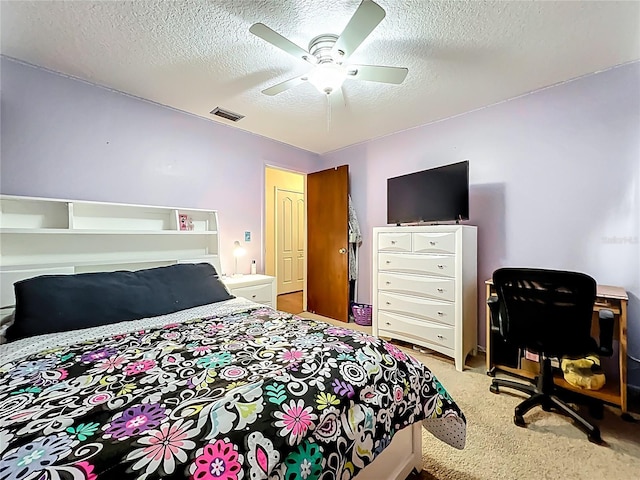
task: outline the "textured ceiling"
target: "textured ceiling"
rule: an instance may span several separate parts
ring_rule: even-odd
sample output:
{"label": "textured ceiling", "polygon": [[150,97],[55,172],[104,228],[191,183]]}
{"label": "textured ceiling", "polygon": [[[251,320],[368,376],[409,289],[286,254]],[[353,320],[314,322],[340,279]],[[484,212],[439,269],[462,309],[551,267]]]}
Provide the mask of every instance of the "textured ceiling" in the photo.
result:
{"label": "textured ceiling", "polygon": [[306,49],[311,38],[322,33],[340,34],[357,8],[361,0],[218,0],[209,2],[85,1],[61,2],[1,1],[1,52],[8,56],[204,117],[217,105],[247,116],[236,124],[214,117],[216,121],[319,153],[325,152],[469,111],[567,80],[640,58],[640,2],[589,2],[376,0],[386,10],[386,17],[350,58],[352,63],[408,67],[409,75],[401,86],[349,80],[343,85],[346,107],[328,110],[327,99],[306,83],[271,98],[260,90],[308,71],[310,65],[279,50],[248,32],[252,23],[261,22]]}

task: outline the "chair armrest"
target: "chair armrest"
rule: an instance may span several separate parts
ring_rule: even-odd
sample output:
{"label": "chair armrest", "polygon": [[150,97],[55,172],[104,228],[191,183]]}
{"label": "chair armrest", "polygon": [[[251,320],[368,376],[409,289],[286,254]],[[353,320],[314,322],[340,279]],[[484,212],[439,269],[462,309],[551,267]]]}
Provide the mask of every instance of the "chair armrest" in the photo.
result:
{"label": "chair armrest", "polygon": [[496,332],[501,333],[500,310],[500,306],[498,296],[492,295],[487,299],[487,303],[489,307],[490,311],[490,322],[491,330]]}

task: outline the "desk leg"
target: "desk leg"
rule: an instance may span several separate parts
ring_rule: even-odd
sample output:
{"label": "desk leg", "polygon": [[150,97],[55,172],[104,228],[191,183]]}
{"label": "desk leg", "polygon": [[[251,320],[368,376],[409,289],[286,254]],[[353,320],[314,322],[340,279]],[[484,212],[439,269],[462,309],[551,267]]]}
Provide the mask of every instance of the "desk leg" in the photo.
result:
{"label": "desk leg", "polygon": [[627,301],[623,299],[620,303],[619,332],[619,359],[620,381],[620,406],[623,414],[627,414]]}
{"label": "desk leg", "polygon": [[492,364],[491,347],[491,331],[490,310],[487,301],[491,295],[491,286],[486,284],[485,307],[486,336],[485,340],[486,348],[485,347],[486,362],[486,366],[487,374],[493,377],[489,372],[495,371]]}

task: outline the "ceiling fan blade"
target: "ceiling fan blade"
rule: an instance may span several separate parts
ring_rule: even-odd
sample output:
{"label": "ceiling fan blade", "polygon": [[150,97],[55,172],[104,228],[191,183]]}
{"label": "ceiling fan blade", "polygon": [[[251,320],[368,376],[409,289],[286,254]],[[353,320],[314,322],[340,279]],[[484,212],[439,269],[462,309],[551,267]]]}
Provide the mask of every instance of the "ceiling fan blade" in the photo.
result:
{"label": "ceiling fan blade", "polygon": [[267,42],[293,56],[301,59],[313,64],[317,63],[317,59],[307,51],[292,42],[265,25],[261,23],[256,23],[250,27],[249,31]]}
{"label": "ceiling fan blade", "polygon": [[306,81],[307,76],[306,74],[301,76],[290,79],[270,87],[262,91],[263,94],[271,96],[274,96],[287,90],[294,87],[298,86]]}
{"label": "ceiling fan blade", "polygon": [[[338,39],[334,45],[331,53],[333,58],[345,60],[351,55],[385,17],[385,11],[377,4],[371,0],[363,0]],[[342,56],[339,52],[343,52]]]}
{"label": "ceiling fan blade", "polygon": [[351,78],[361,80],[377,82],[393,84],[402,84],[408,73],[408,68],[382,66],[360,65],[347,65],[348,74],[347,78]]}

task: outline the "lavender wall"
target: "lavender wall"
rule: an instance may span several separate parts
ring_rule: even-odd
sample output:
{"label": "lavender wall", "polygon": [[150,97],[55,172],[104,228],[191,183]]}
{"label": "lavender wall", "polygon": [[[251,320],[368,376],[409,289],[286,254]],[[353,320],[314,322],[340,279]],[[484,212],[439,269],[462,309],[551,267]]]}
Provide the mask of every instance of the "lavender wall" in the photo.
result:
{"label": "lavender wall", "polygon": [[[371,301],[371,228],[386,224],[386,178],[466,159],[470,160],[470,224],[478,226],[478,247],[479,291],[484,296],[484,281],[499,266],[527,266],[579,270],[591,274],[599,283],[625,286],[631,296],[629,338],[631,354],[640,358],[640,246],[638,242],[640,217],[640,63],[634,63],[450,119],[410,130],[324,155],[327,167],[349,164],[351,192],[364,235],[361,253],[358,299],[365,302]],[[484,298],[479,298],[479,341],[484,344]]]}
{"label": "lavender wall", "polygon": [[[505,264],[573,269],[588,272],[601,283],[625,286],[630,295],[629,353],[640,359],[640,136],[640,63],[627,65],[471,113],[334,152],[323,157],[229,127],[22,64],[1,57],[1,136],[0,193],[219,209],[224,269],[232,270],[231,245],[249,229],[253,234],[246,259],[262,259],[264,164],[307,172],[342,164],[350,164],[352,195],[365,236],[360,257],[359,301],[371,301],[371,227],[386,223],[386,178],[465,159],[471,161],[471,223],[479,227],[479,288],[494,269]],[[479,338],[484,343],[483,298],[479,298]],[[640,368],[630,363],[630,383],[640,386]]]}
{"label": "lavender wall", "polygon": [[13,61],[3,56],[1,60],[1,139],[0,192],[6,194],[219,209],[223,271],[231,272],[233,268],[231,253],[234,240],[244,241],[244,231],[252,231],[252,242],[247,244],[247,256],[240,260],[248,273],[251,258],[262,262],[264,165],[269,164],[304,172],[318,170],[318,155],[227,126]]}

